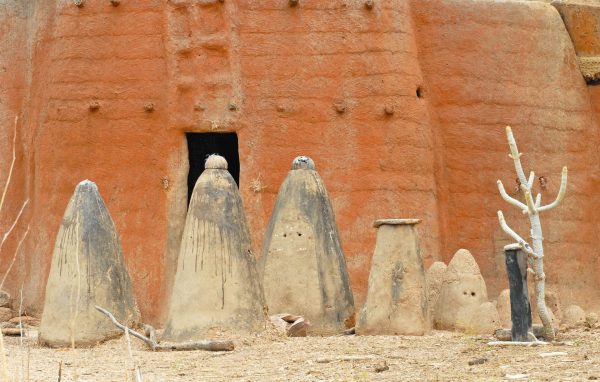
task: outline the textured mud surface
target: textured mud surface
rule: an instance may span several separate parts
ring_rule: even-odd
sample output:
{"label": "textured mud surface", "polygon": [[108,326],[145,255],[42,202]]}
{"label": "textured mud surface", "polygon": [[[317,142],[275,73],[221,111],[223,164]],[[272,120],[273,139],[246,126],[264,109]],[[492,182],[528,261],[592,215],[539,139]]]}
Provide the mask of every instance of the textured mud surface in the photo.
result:
{"label": "textured mud surface", "polygon": [[[356,336],[287,338],[272,334],[236,339],[236,350],[227,353],[193,352],[153,353],[145,350],[137,340],[133,340],[133,356],[140,365],[146,382],[151,381],[332,381],[456,381],[473,380],[482,381],[507,380],[507,375],[526,374],[522,380],[539,381],[576,381],[600,379],[600,329],[588,331],[580,330],[560,334],[559,338],[564,344],[525,348],[502,348],[487,346],[488,338],[439,331],[425,337],[360,337]],[[56,350],[37,347],[35,337],[24,339],[21,346],[18,338],[5,339],[11,371],[18,377],[29,373],[29,381],[57,381],[59,364],[62,361],[62,381],[127,381],[126,374],[130,369],[125,339],[112,340],[93,349],[83,350]],[[567,354],[545,357],[539,354],[560,351]]]}

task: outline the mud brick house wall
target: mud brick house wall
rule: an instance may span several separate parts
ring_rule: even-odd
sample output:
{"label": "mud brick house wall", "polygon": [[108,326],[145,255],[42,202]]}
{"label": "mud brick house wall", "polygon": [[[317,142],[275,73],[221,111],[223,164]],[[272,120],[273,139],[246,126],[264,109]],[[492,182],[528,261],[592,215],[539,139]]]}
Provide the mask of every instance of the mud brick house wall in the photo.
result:
{"label": "mud brick house wall", "polygon": [[[549,286],[565,301],[599,309],[600,235],[599,152],[600,91],[582,77],[572,39],[556,7],[546,3],[530,1],[427,0],[374,0],[370,9],[364,0],[301,0],[293,7],[288,0],[121,0],[117,6],[108,0],[87,0],[80,8],[71,0],[0,0],[0,172],[3,185],[11,161],[14,118],[18,116],[15,167],[0,225],[0,232],[5,232],[27,198],[27,210],[0,253],[0,274],[7,271],[20,237],[30,228],[5,285],[16,297],[21,292],[28,311],[40,311],[54,241],[66,204],[78,181],[88,178],[96,182],[118,228],[139,306],[146,322],[163,323],[187,206],[189,171],[198,171],[197,143],[217,139],[217,147],[239,157],[239,183],[257,255],[278,189],[296,155],[312,156],[332,198],[357,305],[364,301],[375,236],[373,220],[391,217],[422,218],[419,228],[427,266],[434,260],[448,260],[458,248],[469,248],[478,260],[492,297],[507,285],[501,248],[510,242],[497,225],[496,211],[502,207],[511,226],[526,235],[526,218],[502,201],[496,189],[497,178],[512,186],[515,177],[504,135],[504,125],[512,125],[527,166],[549,181],[541,193],[547,202],[557,194],[562,165],[569,166],[569,189],[562,206],[545,215],[546,269]],[[579,10],[594,15],[595,6]],[[576,16],[568,24],[578,26]]]}

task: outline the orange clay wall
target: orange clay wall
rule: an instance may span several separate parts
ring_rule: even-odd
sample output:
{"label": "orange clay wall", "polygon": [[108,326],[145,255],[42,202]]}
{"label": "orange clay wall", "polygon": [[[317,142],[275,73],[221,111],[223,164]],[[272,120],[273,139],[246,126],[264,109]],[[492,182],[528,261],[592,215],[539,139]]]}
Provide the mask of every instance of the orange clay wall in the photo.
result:
{"label": "orange clay wall", "polygon": [[[0,182],[2,186],[11,163],[14,119],[18,115],[15,168],[0,219],[0,234],[7,231],[25,200],[30,203],[0,252],[0,275],[11,268],[5,285],[33,314],[40,310],[55,237],[66,205],[76,184],[87,177],[97,183],[116,224],[144,320],[160,325],[168,301],[186,206],[187,151],[184,132],[238,132],[241,167],[240,185],[257,256],[279,186],[296,155],[312,156],[332,198],[357,305],[364,301],[375,233],[371,222],[380,217],[422,218],[419,228],[427,266],[434,260],[448,261],[461,246],[472,250],[481,267],[492,299],[507,285],[501,246],[510,242],[497,225],[496,210],[503,209],[510,225],[528,237],[525,217],[501,200],[494,181],[502,179],[511,193],[515,176],[505,140],[504,125],[512,124],[527,168],[548,179],[542,200],[550,202],[557,192],[562,164],[569,166],[569,189],[563,205],[543,217],[546,243],[546,271],[550,288],[558,292],[566,304],[577,303],[591,310],[600,307],[599,285],[598,162],[600,94],[582,80],[572,42],[556,9],[545,3],[462,0],[375,0],[370,10],[363,0],[302,0],[293,8],[287,0],[165,0],[123,1],[116,7],[107,0],[87,0],[81,9],[69,0],[51,1],[9,0],[0,5]],[[18,253],[16,247],[28,228],[28,233]]]}

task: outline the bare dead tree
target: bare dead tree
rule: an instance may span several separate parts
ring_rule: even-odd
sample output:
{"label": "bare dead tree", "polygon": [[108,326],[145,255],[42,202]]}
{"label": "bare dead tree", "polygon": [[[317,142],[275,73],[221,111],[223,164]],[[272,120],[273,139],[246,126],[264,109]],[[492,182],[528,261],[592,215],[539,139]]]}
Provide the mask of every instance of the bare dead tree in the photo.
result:
{"label": "bare dead tree", "polygon": [[545,302],[545,278],[543,260],[544,255],[542,230],[539,213],[555,208],[565,197],[567,182],[567,166],[563,167],[560,187],[557,197],[551,204],[541,205],[541,193],[536,194],[535,202],[532,196],[532,187],[536,176],[532,170],[528,179],[526,179],[520,159],[522,154],[518,150],[511,128],[507,126],[506,131],[510,152],[509,157],[513,159],[515,168],[520,184],[520,188],[525,199],[524,203],[508,195],[501,181],[497,181],[499,191],[503,199],[510,204],[520,209],[523,213],[528,215],[530,226],[530,235],[532,246],[507,225],[501,210],[497,211],[500,225],[504,232],[514,239],[528,256],[529,272],[533,273],[535,284],[535,292],[537,311],[544,328],[544,338],[548,341],[553,341],[555,337],[554,329]]}

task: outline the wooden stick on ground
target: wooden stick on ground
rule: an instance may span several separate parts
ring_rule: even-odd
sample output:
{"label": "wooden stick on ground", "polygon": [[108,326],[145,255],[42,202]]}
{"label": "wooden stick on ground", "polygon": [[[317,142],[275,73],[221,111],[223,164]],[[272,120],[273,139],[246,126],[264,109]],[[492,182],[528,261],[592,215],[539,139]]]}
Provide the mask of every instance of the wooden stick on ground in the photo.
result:
{"label": "wooden stick on ground", "polygon": [[137,332],[118,322],[112,313],[101,307],[95,306],[98,311],[106,315],[112,322],[116,326],[120,329],[143,341],[152,351],[185,351],[196,350],[219,351],[230,351],[234,350],[234,345],[232,341],[214,341],[206,340],[181,343],[166,343],[160,344],[155,341],[154,328],[148,325],[145,325],[145,331],[151,333],[149,337]]}

